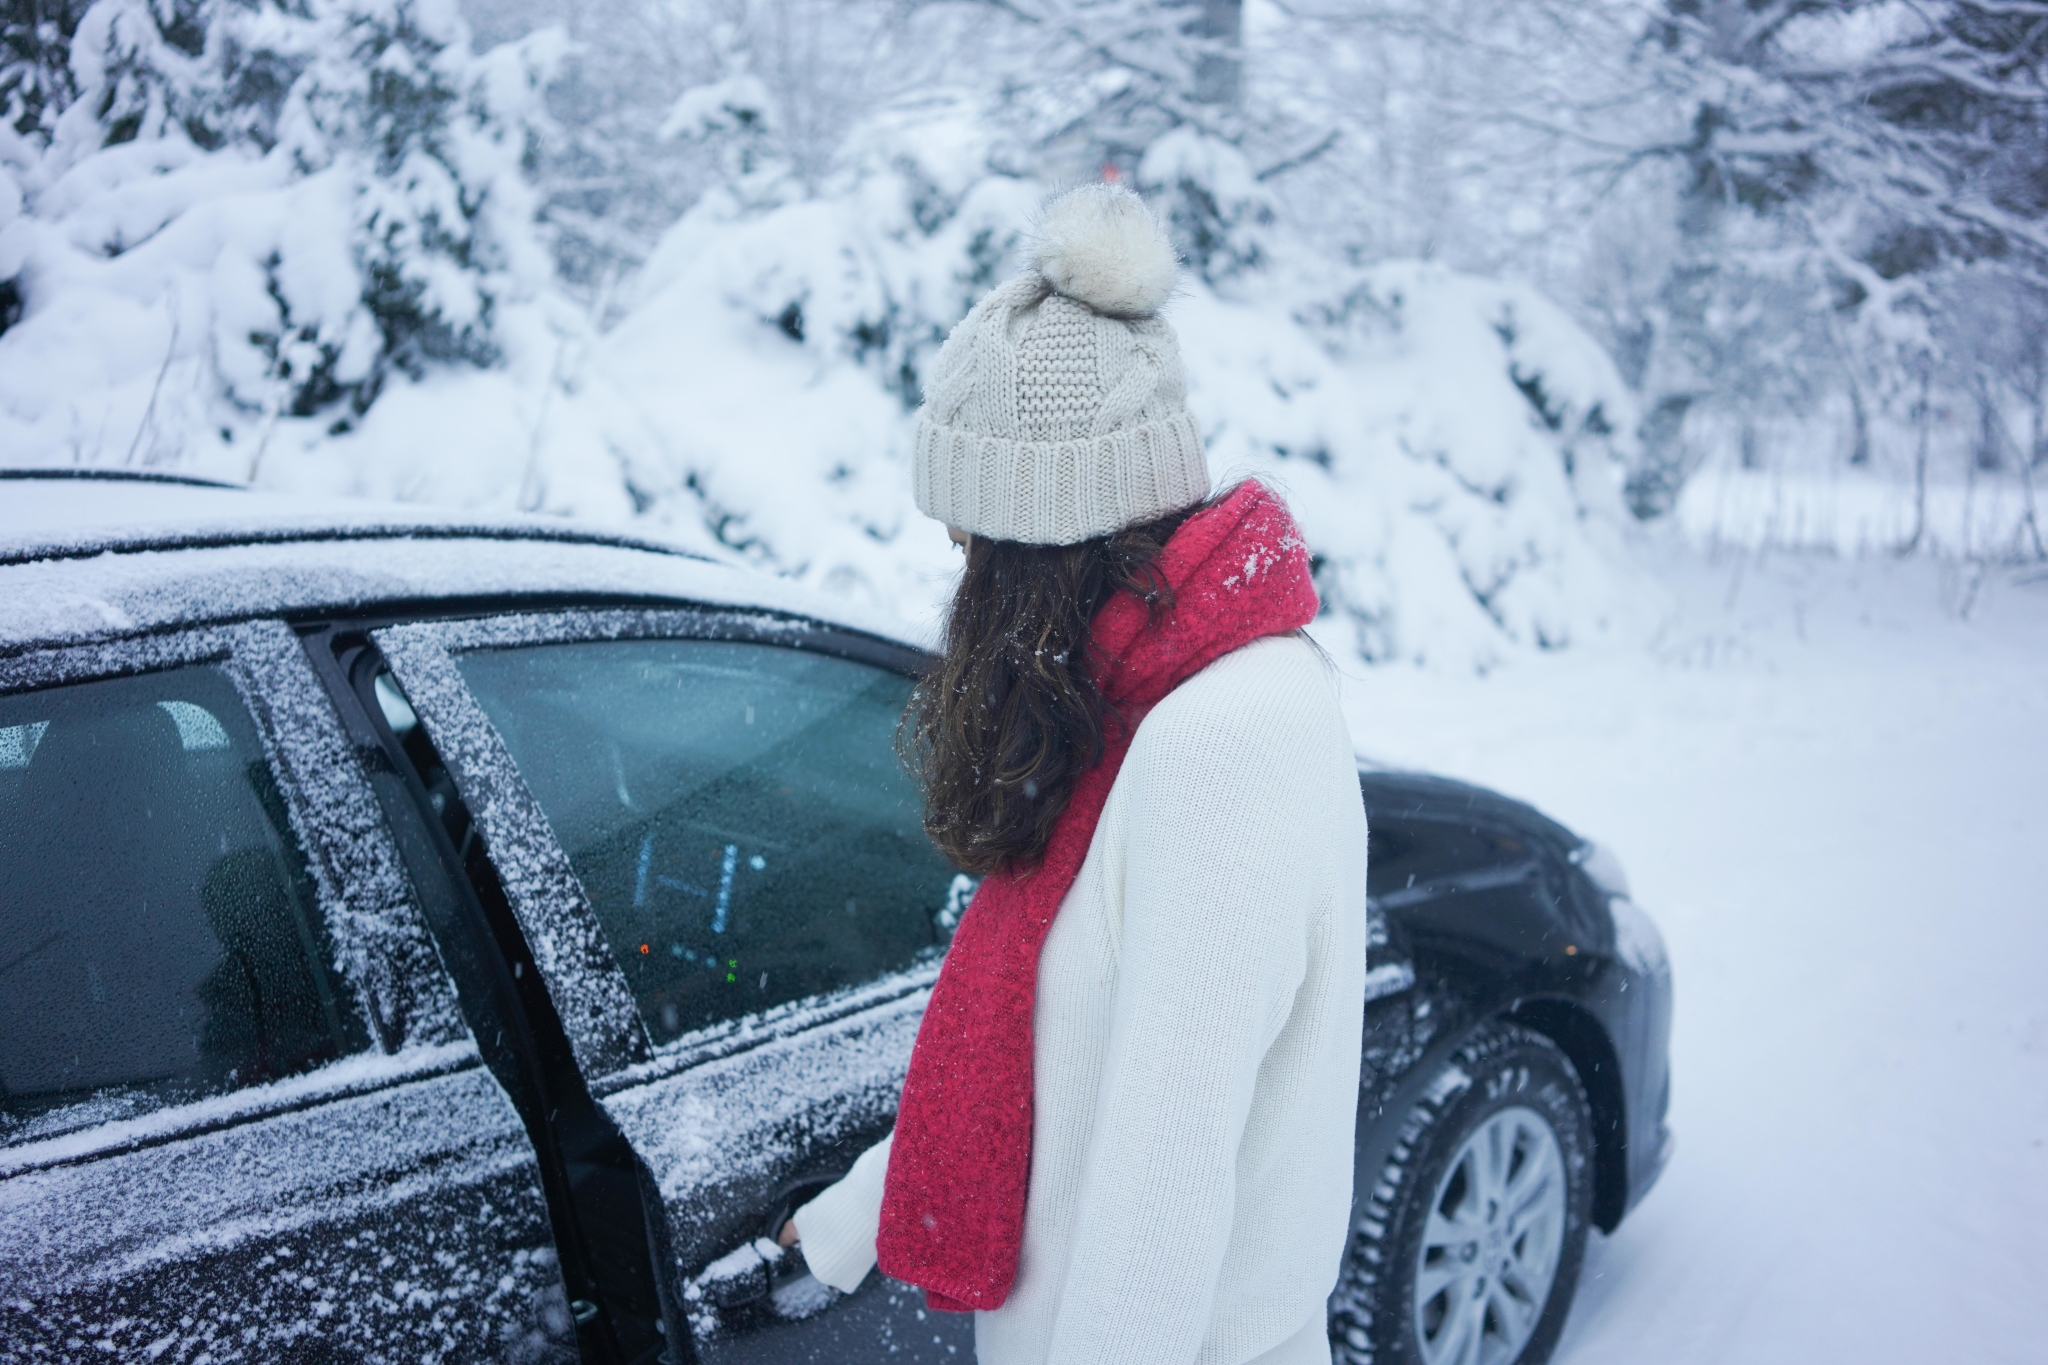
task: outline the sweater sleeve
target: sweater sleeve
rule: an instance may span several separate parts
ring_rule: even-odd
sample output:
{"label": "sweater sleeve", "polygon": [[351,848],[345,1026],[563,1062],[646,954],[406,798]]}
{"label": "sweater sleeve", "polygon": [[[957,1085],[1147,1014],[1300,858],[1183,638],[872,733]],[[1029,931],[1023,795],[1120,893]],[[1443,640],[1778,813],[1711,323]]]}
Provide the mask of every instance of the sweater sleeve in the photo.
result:
{"label": "sweater sleeve", "polygon": [[877,1262],[876,1239],[893,1133],[863,1153],[846,1176],[796,1211],[793,1216],[806,1265],[817,1279],[842,1292],[853,1293]]}
{"label": "sweater sleeve", "polygon": [[1126,767],[1130,780],[1119,969],[1093,1138],[1084,1163],[1073,1245],[1047,1358],[1057,1362],[1186,1365],[1197,1357],[1212,1311],[1235,1208],[1238,1154],[1265,1056],[1284,1026],[1306,971],[1313,915],[1335,884],[1334,830],[1304,793],[1324,790],[1313,775],[1328,770],[1333,707],[1326,682],[1307,658],[1297,668],[1242,670],[1245,684],[1202,689],[1190,706],[1169,698],[1141,728]]}

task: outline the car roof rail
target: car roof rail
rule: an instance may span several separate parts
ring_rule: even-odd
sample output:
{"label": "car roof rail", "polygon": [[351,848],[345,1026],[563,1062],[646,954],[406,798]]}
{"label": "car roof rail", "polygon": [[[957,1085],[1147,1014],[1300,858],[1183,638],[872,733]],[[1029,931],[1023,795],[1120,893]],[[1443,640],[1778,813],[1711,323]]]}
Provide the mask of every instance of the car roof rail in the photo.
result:
{"label": "car roof rail", "polygon": [[157,483],[245,491],[249,491],[250,485],[190,475],[154,471],[97,467],[29,467],[0,467],[0,480],[62,480]]}

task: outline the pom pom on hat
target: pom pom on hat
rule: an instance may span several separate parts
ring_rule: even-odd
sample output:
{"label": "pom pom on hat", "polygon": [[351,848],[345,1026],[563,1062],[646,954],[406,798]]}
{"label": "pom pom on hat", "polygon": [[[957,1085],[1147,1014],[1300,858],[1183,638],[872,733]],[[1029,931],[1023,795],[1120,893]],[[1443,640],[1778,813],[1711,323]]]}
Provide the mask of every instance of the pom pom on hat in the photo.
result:
{"label": "pom pom on hat", "polygon": [[1133,319],[1154,316],[1173,293],[1177,276],[1177,257],[1160,221],[1136,193],[1118,184],[1089,184],[1065,192],[1050,202],[1033,238],[1030,265],[1054,290],[1110,317]]}
{"label": "pom pom on hat", "polygon": [[926,514],[982,539],[1068,546],[1198,504],[1211,488],[1200,428],[1186,407],[1186,379],[1173,328],[1157,312],[1175,292],[1177,257],[1159,220],[1136,194],[1117,185],[1095,184],[1065,192],[1047,204],[1031,245],[1029,270],[983,297],[954,329],[927,369],[913,448],[912,483],[917,506]]}

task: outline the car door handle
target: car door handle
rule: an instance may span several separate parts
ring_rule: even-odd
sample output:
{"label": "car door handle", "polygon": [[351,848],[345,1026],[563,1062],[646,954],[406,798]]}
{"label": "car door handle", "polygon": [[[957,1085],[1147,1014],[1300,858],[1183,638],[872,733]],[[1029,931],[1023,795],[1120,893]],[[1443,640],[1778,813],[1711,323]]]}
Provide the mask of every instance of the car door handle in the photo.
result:
{"label": "car door handle", "polygon": [[684,1286],[685,1312],[698,1336],[713,1336],[742,1321],[764,1314],[780,1319],[804,1319],[829,1306],[840,1294],[811,1275],[799,1244],[783,1248],[775,1238],[797,1209],[843,1176],[844,1171],[810,1175],[784,1186],[773,1215],[763,1225],[763,1233],[710,1263]]}
{"label": "car door handle", "polygon": [[713,1261],[688,1284],[685,1295],[717,1308],[738,1308],[768,1297],[778,1273],[792,1258],[792,1249],[785,1249],[766,1237],[756,1239]]}
{"label": "car door handle", "polygon": [[699,1338],[716,1337],[759,1321],[805,1319],[829,1307],[841,1295],[811,1274],[798,1247],[784,1248],[766,1237],[758,1238],[712,1262],[684,1287],[685,1313]]}

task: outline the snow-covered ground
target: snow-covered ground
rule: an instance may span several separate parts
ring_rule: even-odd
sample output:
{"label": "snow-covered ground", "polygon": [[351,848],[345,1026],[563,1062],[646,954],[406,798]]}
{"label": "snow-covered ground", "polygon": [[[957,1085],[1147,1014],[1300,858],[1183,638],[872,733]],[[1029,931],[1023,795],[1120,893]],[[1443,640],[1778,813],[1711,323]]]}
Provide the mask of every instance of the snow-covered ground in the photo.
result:
{"label": "snow-covered ground", "polygon": [[1524,797],[1622,854],[1638,895],[1666,930],[1676,975],[1673,1120],[1679,1145],[1663,1182],[1612,1239],[1594,1238],[1579,1299],[1556,1359],[1564,1365],[1768,1365],[1772,1362],[2039,1362],[2048,1359],[2048,726],[2048,572],[1986,574],[1927,560],[1708,556],[1666,548],[1651,555],[1673,595],[1672,617],[1651,646],[1522,656],[1480,679],[1397,668],[1350,670],[1349,707],[1362,751],[1478,780]]}

